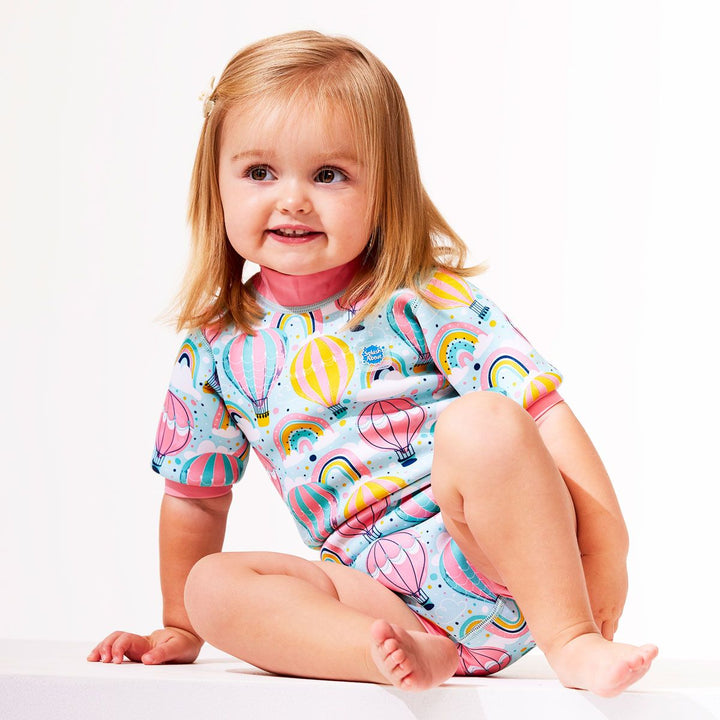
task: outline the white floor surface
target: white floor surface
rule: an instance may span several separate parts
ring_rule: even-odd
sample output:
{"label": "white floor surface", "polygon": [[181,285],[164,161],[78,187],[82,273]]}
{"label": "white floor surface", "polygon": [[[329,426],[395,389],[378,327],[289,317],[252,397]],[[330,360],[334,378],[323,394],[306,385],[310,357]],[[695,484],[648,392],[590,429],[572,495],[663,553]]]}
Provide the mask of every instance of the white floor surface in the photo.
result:
{"label": "white floor surface", "polygon": [[649,674],[621,697],[610,699],[597,698],[588,693],[566,689],[556,681],[542,655],[537,650],[492,678],[453,678],[438,689],[412,694],[373,684],[323,681],[274,676],[208,648],[194,665],[147,667],[127,662],[117,666],[89,663],[84,659],[93,644],[11,640],[0,640],[0,720],[141,720],[148,718],[167,720],[298,718],[317,720],[381,720],[490,719],[577,720],[606,718],[610,720],[702,720],[720,717],[720,662],[674,661],[660,657]]}

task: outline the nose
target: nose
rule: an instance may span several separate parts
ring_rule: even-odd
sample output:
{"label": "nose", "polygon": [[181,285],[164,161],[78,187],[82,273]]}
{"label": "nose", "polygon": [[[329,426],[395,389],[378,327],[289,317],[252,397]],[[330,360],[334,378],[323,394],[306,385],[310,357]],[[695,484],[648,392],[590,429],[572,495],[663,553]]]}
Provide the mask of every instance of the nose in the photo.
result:
{"label": "nose", "polygon": [[284,214],[308,214],[312,209],[312,205],[307,191],[303,183],[295,180],[289,180],[279,184],[278,190],[277,207],[278,211]]}

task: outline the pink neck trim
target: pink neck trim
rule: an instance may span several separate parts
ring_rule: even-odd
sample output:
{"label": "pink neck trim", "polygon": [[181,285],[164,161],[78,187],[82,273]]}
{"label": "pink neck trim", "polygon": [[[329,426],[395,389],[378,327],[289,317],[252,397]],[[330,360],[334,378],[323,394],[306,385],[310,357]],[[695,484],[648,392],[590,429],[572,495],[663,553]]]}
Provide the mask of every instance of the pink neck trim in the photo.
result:
{"label": "pink neck trim", "polygon": [[259,275],[255,275],[255,288],[264,297],[277,304],[287,307],[301,307],[314,305],[339,293],[348,286],[362,264],[362,257],[360,256],[343,265],[307,275],[296,276],[284,274],[266,267],[261,267]]}

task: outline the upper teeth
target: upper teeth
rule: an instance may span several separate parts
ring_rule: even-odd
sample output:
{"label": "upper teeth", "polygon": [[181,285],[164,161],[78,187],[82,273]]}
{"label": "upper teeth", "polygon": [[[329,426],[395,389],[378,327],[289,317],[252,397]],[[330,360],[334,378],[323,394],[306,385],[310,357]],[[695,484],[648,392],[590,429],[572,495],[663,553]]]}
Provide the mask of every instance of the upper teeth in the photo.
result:
{"label": "upper teeth", "polygon": [[308,234],[309,231],[305,230],[283,229],[279,229],[274,232],[282,235],[291,236],[298,236]]}

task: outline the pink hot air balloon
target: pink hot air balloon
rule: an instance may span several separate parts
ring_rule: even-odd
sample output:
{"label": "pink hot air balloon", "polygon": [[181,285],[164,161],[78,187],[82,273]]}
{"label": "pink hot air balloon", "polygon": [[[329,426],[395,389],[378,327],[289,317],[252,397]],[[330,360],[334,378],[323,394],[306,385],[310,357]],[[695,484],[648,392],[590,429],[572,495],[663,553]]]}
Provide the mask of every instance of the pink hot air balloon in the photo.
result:
{"label": "pink hot air balloon", "polygon": [[426,489],[416,493],[402,500],[396,511],[397,516],[404,520],[416,524],[424,520],[437,514],[440,510],[435,500],[431,487],[427,487]]}
{"label": "pink hot air balloon", "polygon": [[223,357],[223,368],[233,384],[252,402],[259,426],[267,426],[269,422],[268,395],[283,368],[285,357],[285,335],[281,330],[261,329],[254,335],[239,335],[226,346]]}
{"label": "pink hot air balloon", "polygon": [[335,529],[337,510],[337,496],[332,489],[319,483],[310,482],[293,488],[288,494],[288,504],[298,524],[305,530],[312,540],[311,547],[320,547],[328,537]]}
{"label": "pink hot air balloon", "polygon": [[366,561],[367,570],[371,576],[393,591],[413,597],[429,611],[435,606],[429,599],[422,586],[427,574],[427,554],[422,544],[413,534],[406,532],[396,532],[390,536],[376,540],[370,548]]}
{"label": "pink hot air balloon", "polygon": [[456,542],[450,539],[443,549],[440,559],[440,573],[449,586],[461,594],[474,598],[479,597],[492,602],[496,599],[492,589],[481,579],[462,553]]}
{"label": "pink hot air balloon", "polygon": [[368,405],[362,412],[358,418],[358,429],[363,439],[371,445],[383,449],[396,451],[398,461],[405,467],[416,461],[415,451],[411,444],[412,440],[422,427],[426,416],[424,409],[412,400],[408,398],[395,398],[387,400],[379,400]]}
{"label": "pink hot air balloon", "polygon": [[488,675],[497,672],[507,666],[511,661],[511,655],[499,648],[490,647],[470,648],[463,645],[457,645],[458,649],[460,662],[459,665],[463,672],[457,674],[472,675]]}
{"label": "pink hot air balloon", "polygon": [[189,461],[183,466],[180,477],[180,482],[192,486],[203,487],[231,485],[239,479],[244,471],[245,463],[241,456],[222,453],[206,453],[196,457]]}
{"label": "pink hot air balloon", "polygon": [[152,464],[156,470],[160,467],[166,455],[176,453],[183,449],[189,442],[191,437],[190,430],[194,425],[190,411],[183,401],[168,389],[156,435],[155,448]]}

